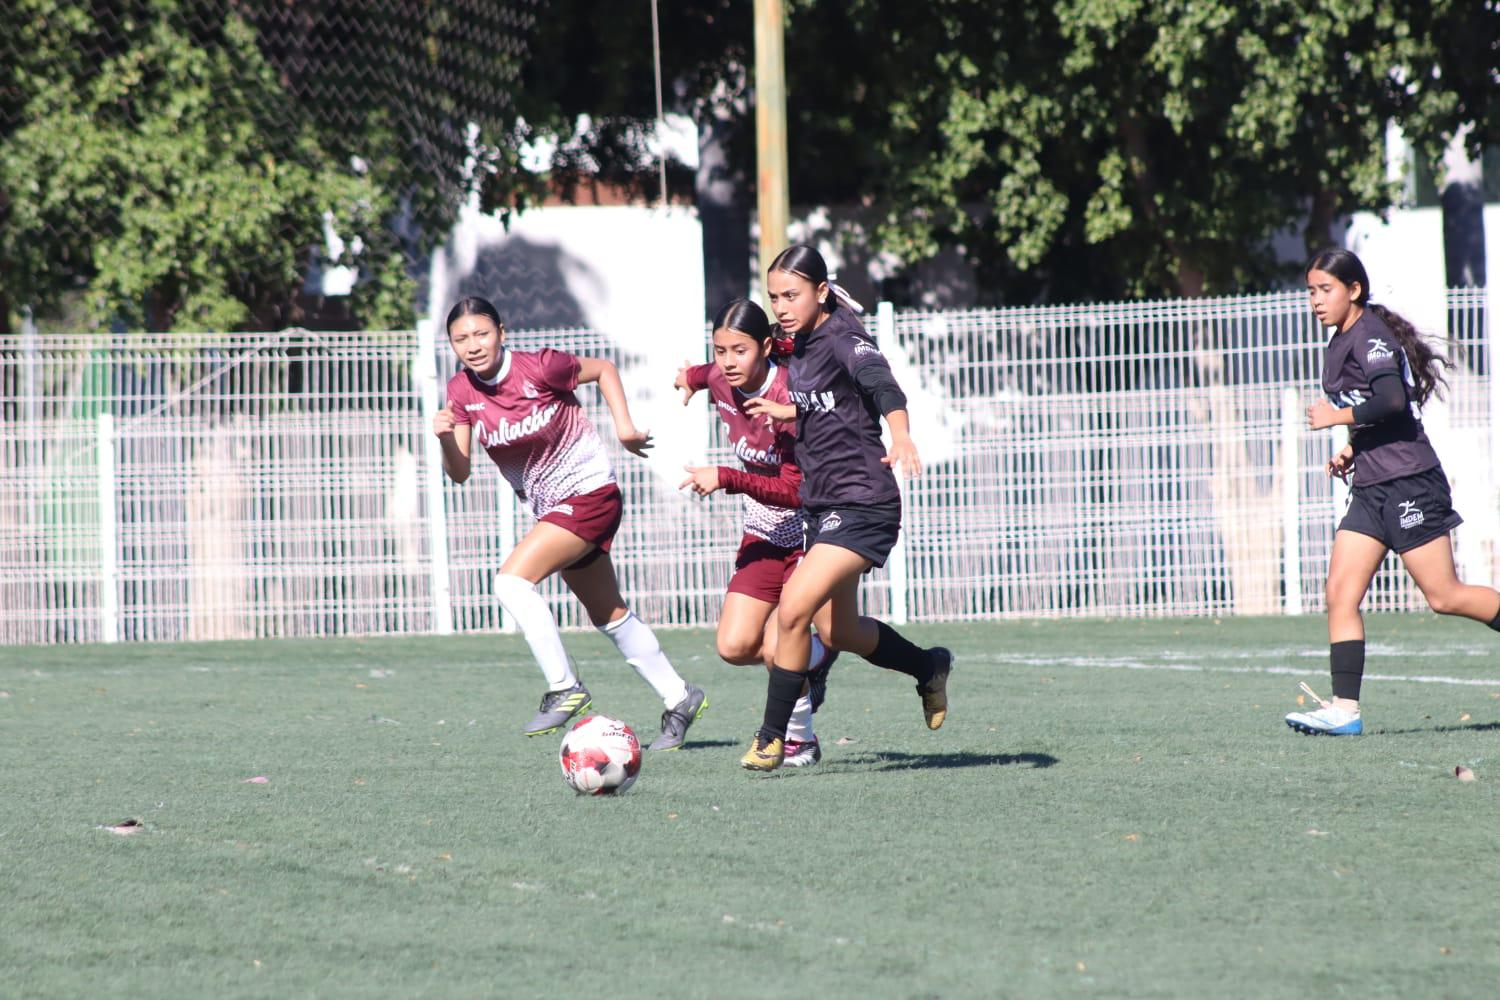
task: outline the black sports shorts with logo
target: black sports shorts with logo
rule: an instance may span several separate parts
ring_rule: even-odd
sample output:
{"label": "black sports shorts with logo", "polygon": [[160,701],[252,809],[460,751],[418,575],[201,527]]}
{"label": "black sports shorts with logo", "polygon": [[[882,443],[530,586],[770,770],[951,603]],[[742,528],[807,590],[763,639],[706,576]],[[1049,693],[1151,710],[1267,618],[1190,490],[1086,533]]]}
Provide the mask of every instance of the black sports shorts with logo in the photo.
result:
{"label": "black sports shorts with logo", "polygon": [[831,544],[848,549],[868,559],[877,567],[883,566],[899,535],[902,503],[896,500],[888,503],[871,505],[848,505],[812,508],[803,508],[804,551],[809,551],[817,543]]}
{"label": "black sports shorts with logo", "polygon": [[1349,507],[1338,527],[1376,538],[1398,555],[1446,534],[1462,523],[1462,518],[1452,509],[1450,487],[1441,466],[1420,473],[1366,486],[1351,487]]}

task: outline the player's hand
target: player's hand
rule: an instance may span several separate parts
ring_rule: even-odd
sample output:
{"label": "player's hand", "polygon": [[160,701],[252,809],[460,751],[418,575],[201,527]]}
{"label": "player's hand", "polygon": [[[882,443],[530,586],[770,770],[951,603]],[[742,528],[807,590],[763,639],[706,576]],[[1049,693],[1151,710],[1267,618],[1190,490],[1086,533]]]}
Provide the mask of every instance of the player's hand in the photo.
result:
{"label": "player's hand", "polygon": [[626,450],[639,457],[645,457],[653,445],[653,441],[649,432],[631,427],[625,430],[619,431],[618,436],[620,443]]}
{"label": "player's hand", "polygon": [[1346,483],[1354,468],[1353,445],[1346,445],[1327,463],[1326,472],[1330,478],[1335,477]]}
{"label": "player's hand", "polygon": [[685,469],[690,475],[679,485],[679,489],[689,488],[699,496],[707,496],[720,489],[719,473],[717,467],[694,467],[690,465],[684,465]]}
{"label": "player's hand", "polygon": [[908,481],[919,476],[923,468],[915,445],[909,436],[904,435],[893,440],[887,455],[881,458],[882,463],[900,471]]}
{"label": "player's hand", "polygon": [[1341,422],[1338,418],[1340,410],[1332,405],[1326,398],[1320,398],[1306,409],[1308,428],[1315,430],[1325,429],[1336,425]]}
{"label": "player's hand", "polygon": [[765,416],[774,421],[788,422],[796,419],[797,411],[795,405],[790,403],[778,403],[763,397],[755,397],[746,401],[745,410],[754,418]]}
{"label": "player's hand", "polygon": [[451,402],[437,411],[433,421],[433,429],[436,436],[441,437],[454,433],[457,422],[456,412],[455,408],[456,404]]}
{"label": "player's hand", "polygon": [[688,384],[687,375],[688,369],[693,366],[690,361],[684,360],[678,370],[674,383],[674,388],[682,391],[683,395],[682,400],[683,405],[687,406],[697,391]]}

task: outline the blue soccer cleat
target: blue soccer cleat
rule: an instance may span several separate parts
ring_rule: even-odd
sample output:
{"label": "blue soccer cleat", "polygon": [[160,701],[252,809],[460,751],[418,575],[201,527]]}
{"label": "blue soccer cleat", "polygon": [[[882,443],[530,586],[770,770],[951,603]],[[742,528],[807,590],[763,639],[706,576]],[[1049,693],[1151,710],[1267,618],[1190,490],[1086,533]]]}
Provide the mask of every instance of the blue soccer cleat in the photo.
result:
{"label": "blue soccer cleat", "polygon": [[1287,725],[1298,732],[1311,735],[1351,736],[1362,734],[1362,723],[1359,711],[1350,712],[1322,699],[1305,682],[1300,685],[1305,693],[1321,706],[1315,711],[1289,713],[1285,718]]}

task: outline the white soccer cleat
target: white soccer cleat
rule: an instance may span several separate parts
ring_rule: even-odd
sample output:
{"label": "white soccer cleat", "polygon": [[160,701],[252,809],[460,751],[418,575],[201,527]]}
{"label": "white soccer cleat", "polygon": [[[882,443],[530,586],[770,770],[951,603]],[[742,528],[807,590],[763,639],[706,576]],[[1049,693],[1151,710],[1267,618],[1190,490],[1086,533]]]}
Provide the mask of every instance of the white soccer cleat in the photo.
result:
{"label": "white soccer cleat", "polygon": [[1349,712],[1318,696],[1304,681],[1299,687],[1321,707],[1311,712],[1290,712],[1285,718],[1287,725],[1298,732],[1311,735],[1332,735],[1337,736],[1360,735],[1362,731],[1362,723],[1359,711]]}

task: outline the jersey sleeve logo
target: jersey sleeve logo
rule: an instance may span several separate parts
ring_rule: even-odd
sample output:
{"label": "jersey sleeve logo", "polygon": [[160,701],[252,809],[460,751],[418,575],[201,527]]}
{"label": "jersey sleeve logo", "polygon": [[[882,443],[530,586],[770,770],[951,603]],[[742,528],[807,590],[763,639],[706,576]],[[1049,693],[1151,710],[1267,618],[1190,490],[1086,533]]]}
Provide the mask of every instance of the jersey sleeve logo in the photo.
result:
{"label": "jersey sleeve logo", "polygon": [[1372,362],[1394,357],[1394,352],[1382,338],[1372,338],[1368,341],[1369,349],[1365,360]]}
{"label": "jersey sleeve logo", "polygon": [[880,353],[876,347],[867,341],[856,338],[856,343],[852,351],[852,357],[858,357],[868,355],[879,355]]}
{"label": "jersey sleeve logo", "polygon": [[466,412],[474,412],[483,411],[485,408],[485,404],[481,402],[482,403],[467,403],[463,405]]}

